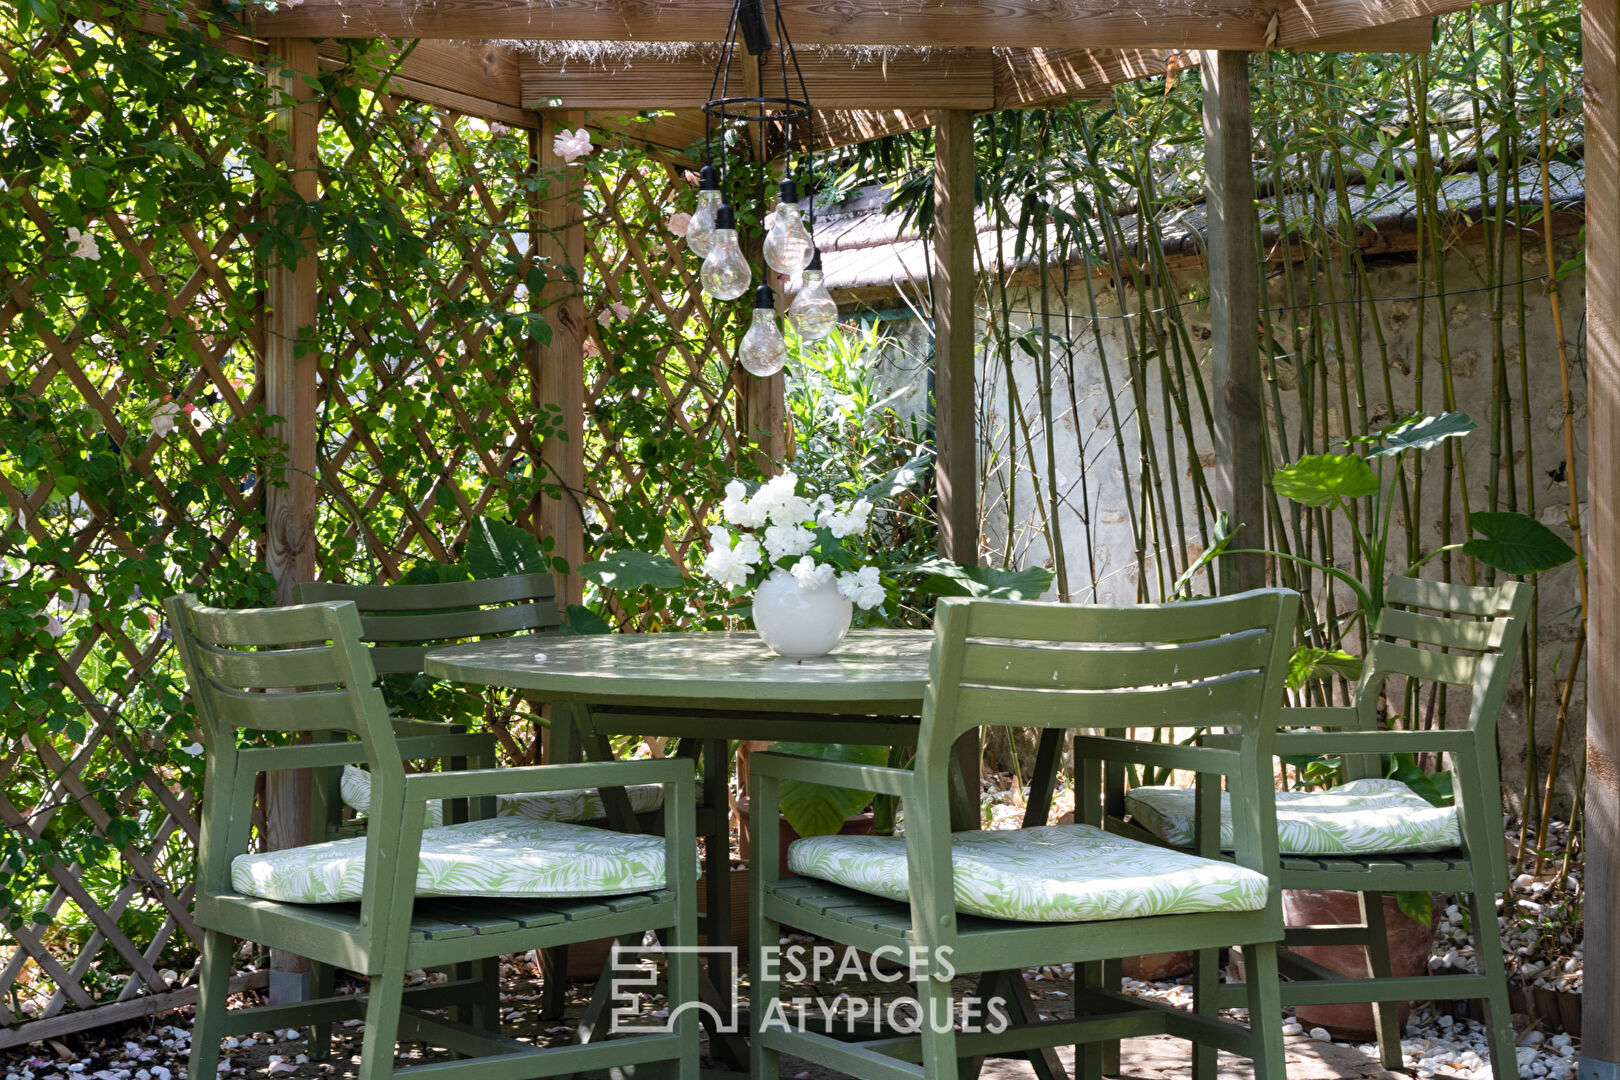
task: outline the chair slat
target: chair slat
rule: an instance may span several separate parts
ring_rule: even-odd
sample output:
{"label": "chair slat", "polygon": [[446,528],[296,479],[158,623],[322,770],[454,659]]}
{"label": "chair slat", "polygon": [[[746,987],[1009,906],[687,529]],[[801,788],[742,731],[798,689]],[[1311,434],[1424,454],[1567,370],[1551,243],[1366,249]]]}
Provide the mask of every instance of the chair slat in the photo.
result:
{"label": "chair slat", "polygon": [[1242,673],[1189,685],[1150,689],[1044,691],[963,686],[958,690],[958,715],[964,725],[1009,722],[1013,717],[1020,726],[1113,728],[1150,727],[1240,726],[1254,723],[1265,681],[1261,674]]}
{"label": "chair slat", "polygon": [[342,681],[335,651],[329,646],[268,651],[243,651],[219,648],[204,642],[197,642],[197,659],[209,677],[226,685],[248,688],[279,688],[329,685]]}
{"label": "chair slat", "polygon": [[218,645],[239,646],[270,646],[329,641],[328,607],[320,604],[307,604],[293,607],[234,610],[194,607],[188,609],[188,616],[198,638]]}
{"label": "chair slat", "polygon": [[1458,685],[1469,685],[1473,683],[1480,658],[1474,655],[1456,653],[1448,654],[1426,651],[1410,646],[1386,642],[1375,642],[1369,653],[1368,662],[1380,673],[1396,673]]}
{"label": "chair slat", "polygon": [[1267,630],[1257,630],[1179,645],[1158,643],[1078,649],[1071,645],[1047,646],[969,641],[964,652],[959,680],[964,684],[1044,690],[1063,689],[1106,689],[1195,681],[1246,669],[1263,668],[1271,651],[1271,636]]}
{"label": "chair slat", "polygon": [[1386,585],[1385,598],[1390,603],[1475,616],[1494,616],[1506,614],[1510,611],[1515,584],[1491,588],[1432,581],[1396,575]]}
{"label": "chair slat", "polygon": [[1428,614],[1386,607],[1380,614],[1377,629],[1378,635],[1403,639],[1449,648],[1469,649],[1479,651],[1499,649],[1511,624],[1509,619],[1501,618],[1485,621],[1467,621],[1450,619]]}
{"label": "chair slat", "polygon": [[370,615],[361,618],[363,638],[370,642],[411,642],[444,641],[463,638],[528,630],[548,629],[559,625],[554,606],[526,605],[388,616]]}
{"label": "chair slat", "polygon": [[427,612],[442,609],[556,599],[555,585],[551,575],[542,573],[474,580],[413,585],[356,585],[322,582],[301,583],[297,588],[301,602],[325,600],[348,600],[354,602],[362,615],[378,612]]}
{"label": "chair slat", "polygon": [[339,690],[292,693],[251,693],[205,680],[200,689],[221,721],[236,728],[263,731],[333,731],[358,732],[353,703],[347,691]]}
{"label": "chair slat", "polygon": [[1093,608],[1063,604],[1034,604],[1016,601],[983,601],[973,604],[969,618],[967,637],[1061,642],[1131,643],[1154,642],[1191,642],[1230,634],[1239,629],[1270,628],[1278,605],[1274,595],[1259,591],[1251,596],[1175,603]]}

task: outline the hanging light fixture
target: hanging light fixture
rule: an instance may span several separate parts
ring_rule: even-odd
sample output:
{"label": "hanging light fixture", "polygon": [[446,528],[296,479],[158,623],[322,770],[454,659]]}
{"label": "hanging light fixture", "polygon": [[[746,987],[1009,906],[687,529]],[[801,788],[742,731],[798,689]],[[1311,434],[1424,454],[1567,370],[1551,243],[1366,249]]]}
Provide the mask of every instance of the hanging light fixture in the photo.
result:
{"label": "hanging light fixture", "polygon": [[[758,145],[767,146],[777,134],[786,156],[774,214],[763,244],[765,265],[785,276],[805,271],[805,286],[789,315],[801,337],[814,341],[828,334],[836,320],[836,305],[821,282],[819,257],[813,240],[814,199],[801,206],[794,171],[794,140],[801,123],[806,147],[814,146],[813,113],[799,65],[780,10],[780,0],[736,0],[716,65],[709,100],[704,106],[706,155],[714,145],[715,130],[737,122],[753,125]],[[686,235],[689,248],[704,258],[700,277],[705,293],[717,300],[740,298],[752,282],[751,270],[736,238],[736,209],[725,201],[725,154],[720,154],[718,169],[712,160],[703,167],[697,207]],[[786,361],[785,344],[775,310],[774,291],[764,282],[755,291],[752,322],[740,348],[739,358],[746,369],[758,375],[775,374]],[[757,59],[772,49],[770,22],[774,22],[781,96],[737,96],[730,94],[730,75],[739,37],[748,56]],[[765,215],[765,179],[762,171],[755,186],[758,215]],[[773,18],[768,22],[764,4],[770,2]],[[761,86],[766,82],[762,63]]]}

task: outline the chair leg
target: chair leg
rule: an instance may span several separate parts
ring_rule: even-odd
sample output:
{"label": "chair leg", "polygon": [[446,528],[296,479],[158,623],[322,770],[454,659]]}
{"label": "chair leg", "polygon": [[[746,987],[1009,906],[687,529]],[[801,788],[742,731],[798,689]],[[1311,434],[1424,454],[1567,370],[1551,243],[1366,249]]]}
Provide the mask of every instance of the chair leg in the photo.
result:
{"label": "chair leg", "polygon": [[[1194,1010],[1198,1015],[1211,1018],[1218,1018],[1219,1010],[1213,1003],[1214,992],[1219,982],[1219,966],[1220,952],[1217,948],[1196,951],[1194,965]],[[1212,1045],[1195,1041],[1192,1048],[1192,1080],[1217,1080],[1217,1049]]]}
{"label": "chair leg", "polygon": [[958,1070],[954,1025],[955,1017],[951,984],[947,981],[925,976],[916,980],[921,1026],[920,1035],[924,1073],[927,1080],[948,1080],[957,1076]]}
{"label": "chair leg", "polygon": [[[1075,963],[1073,996],[1076,1019],[1085,1011],[1091,1011],[1087,992],[1104,989],[1105,983],[1104,964],[1100,961]],[[1100,1080],[1104,1073],[1106,1044],[1102,1042],[1088,1042],[1077,1045],[1075,1049],[1075,1080]]]}
{"label": "chair leg", "polygon": [[[311,982],[313,998],[319,999],[332,996],[334,992],[336,970],[332,965],[313,960]],[[313,1061],[324,1061],[329,1058],[333,1025],[329,1022],[313,1024],[311,1028],[309,1057]]]}
{"label": "chair leg", "polygon": [[563,1019],[568,985],[567,975],[568,957],[568,946],[560,946],[541,950],[542,981],[540,1004],[540,1017],[551,1022]]}
{"label": "chair leg", "polygon": [[1494,1080],[1518,1080],[1516,1049],[1516,1036],[1512,1023],[1503,955],[1493,893],[1476,891],[1469,894],[1469,906],[1477,952],[1476,957],[1480,972],[1486,976],[1489,988],[1486,1000],[1487,1028]]}
{"label": "chair leg", "polygon": [[1276,945],[1273,941],[1243,946],[1247,997],[1251,1034],[1251,1055],[1254,1064],[1256,1080],[1286,1080],[1285,1056],[1282,1032],[1281,1000]]}
{"label": "chair leg", "polygon": [[[781,984],[777,965],[766,965],[764,955],[765,943],[773,945],[781,939],[781,925],[763,915],[756,900],[750,912],[751,927],[750,968],[750,1076],[756,1080],[776,1080],[781,1074],[781,1054],[764,1046],[760,1033],[767,1019],[781,1020],[779,1009],[773,1017],[767,1015],[771,1005],[780,1001]],[[755,867],[754,873],[762,872]]]}
{"label": "chair leg", "polygon": [[[1387,979],[1393,976],[1388,947],[1388,935],[1384,912],[1383,893],[1364,892],[1359,894],[1362,920],[1368,931],[1368,943],[1367,947],[1369,975],[1375,979]],[[1381,1062],[1386,1069],[1402,1069],[1401,1032],[1399,1022],[1399,1002],[1375,1002],[1372,1006]]]}
{"label": "chair leg", "polygon": [[471,964],[473,977],[479,980],[473,990],[473,999],[471,1009],[471,1025],[487,1031],[498,1032],[501,1026],[500,999],[500,957],[488,957]]}
{"label": "chair leg", "polygon": [[363,1042],[357,1072],[357,1080],[382,1080],[393,1075],[403,992],[403,980],[399,971],[393,970],[372,976],[367,1001]]}
{"label": "chair leg", "polygon": [[211,1080],[217,1075],[225,1019],[233,950],[233,939],[217,931],[207,930],[202,941],[199,977],[200,992],[194,1021],[187,1076]]}

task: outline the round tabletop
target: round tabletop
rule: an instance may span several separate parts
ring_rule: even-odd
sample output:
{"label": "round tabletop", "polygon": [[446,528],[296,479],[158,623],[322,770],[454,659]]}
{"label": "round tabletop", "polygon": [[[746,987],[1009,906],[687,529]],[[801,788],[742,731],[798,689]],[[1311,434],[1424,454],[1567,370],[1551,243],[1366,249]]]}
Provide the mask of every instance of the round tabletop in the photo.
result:
{"label": "round tabletop", "polygon": [[778,657],[752,632],[689,632],[565,636],[525,635],[445,647],[428,652],[424,667],[428,675],[464,683],[530,691],[551,700],[603,705],[650,705],[839,711],[838,706],[881,706],[899,714],[919,715],[926,687],[933,633],[922,630],[852,630],[841,645],[825,656],[802,660]]}

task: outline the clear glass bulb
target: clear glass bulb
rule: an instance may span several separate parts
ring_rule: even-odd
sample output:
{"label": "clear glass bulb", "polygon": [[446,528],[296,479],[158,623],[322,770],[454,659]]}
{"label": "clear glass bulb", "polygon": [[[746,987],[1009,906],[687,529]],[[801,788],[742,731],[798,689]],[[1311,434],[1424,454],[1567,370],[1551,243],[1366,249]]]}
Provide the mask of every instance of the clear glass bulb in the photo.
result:
{"label": "clear glass bulb", "polygon": [[706,294],[717,300],[733,300],[745,293],[751,282],[751,269],[741,250],[735,228],[716,228],[712,234],[712,245],[704,259],[700,274],[702,285]]}
{"label": "clear glass bulb", "polygon": [[809,268],[804,271],[802,284],[788,310],[788,316],[800,338],[806,341],[816,341],[827,337],[832,331],[838,320],[837,304],[825,286],[823,271],[817,268]]}
{"label": "clear glass bulb", "polygon": [[738,351],[739,361],[746,370],[757,376],[770,376],[782,370],[787,360],[787,343],[777,322],[775,310],[769,307],[755,307],[751,326],[743,338]]}
{"label": "clear glass bulb", "polygon": [[763,252],[766,263],[779,273],[791,275],[807,266],[815,251],[811,235],[805,226],[799,203],[783,199],[776,207],[774,220],[765,238]]}
{"label": "clear glass bulb", "polygon": [[696,207],[690,218],[685,238],[688,249],[701,258],[707,256],[712,246],[716,212],[721,204],[721,193],[717,190],[699,190]]}

